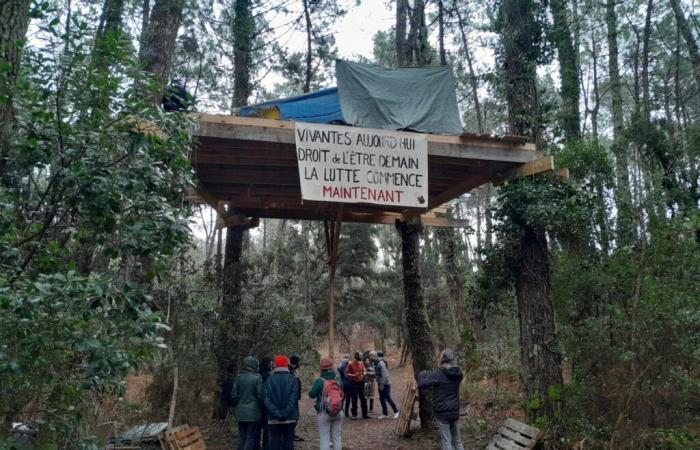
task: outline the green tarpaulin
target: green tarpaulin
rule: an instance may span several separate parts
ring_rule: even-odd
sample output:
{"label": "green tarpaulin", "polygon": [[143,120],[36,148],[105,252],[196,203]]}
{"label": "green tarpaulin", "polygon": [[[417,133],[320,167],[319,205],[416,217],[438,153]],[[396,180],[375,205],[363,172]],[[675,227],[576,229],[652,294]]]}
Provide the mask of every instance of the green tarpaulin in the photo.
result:
{"label": "green tarpaulin", "polygon": [[368,65],[336,60],[336,73],[340,104],[345,121],[349,124],[362,127],[398,130],[409,130],[426,133],[450,135],[458,135],[462,133],[462,127],[457,106],[455,91],[456,83],[450,67],[386,69]]}

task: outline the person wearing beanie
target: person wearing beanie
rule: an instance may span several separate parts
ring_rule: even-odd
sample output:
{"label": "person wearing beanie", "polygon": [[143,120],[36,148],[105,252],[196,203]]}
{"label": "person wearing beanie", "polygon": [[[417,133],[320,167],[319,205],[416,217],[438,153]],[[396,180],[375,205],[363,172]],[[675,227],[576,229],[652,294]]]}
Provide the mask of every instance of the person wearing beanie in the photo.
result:
{"label": "person wearing beanie", "polygon": [[[289,368],[291,373],[296,377],[298,384],[298,390],[299,394],[298,403],[301,399],[302,386],[300,372],[299,373],[301,360],[299,356],[293,354],[289,359]],[[302,442],[305,440],[296,434],[296,428],[298,425],[298,420],[295,425],[295,430],[293,439],[297,442]]]}
{"label": "person wearing beanie", "polygon": [[463,376],[459,367],[455,365],[456,358],[454,352],[448,348],[441,352],[439,359],[439,367],[434,370],[421,372],[418,377],[418,389],[433,388],[432,403],[433,409],[438,420],[438,425],[442,442],[442,450],[464,450],[458,426],[459,416],[459,389]]}
{"label": "person wearing beanie", "polygon": [[232,405],[236,410],[236,415],[238,426],[238,450],[255,450],[258,446],[258,426],[262,412],[260,406],[262,402],[263,384],[262,378],[258,371],[258,360],[253,357],[247,357],[242,360],[241,371],[234,381],[231,392]]}
{"label": "person wearing beanie", "polygon": [[391,406],[394,413],[393,418],[396,419],[399,417],[399,411],[391,395],[391,381],[388,366],[384,358],[384,353],[380,351],[375,353],[371,352],[370,357],[375,359],[376,363],[376,375],[378,386],[380,401],[382,408],[382,416],[379,416],[378,419],[385,419],[389,417],[388,412],[387,403]]}
{"label": "person wearing beanie", "polygon": [[333,370],[333,361],[329,358],[321,358],[320,363],[320,376],[314,383],[309,393],[309,397],[316,400],[314,406],[317,413],[317,421],[319,430],[320,444],[320,450],[329,450],[332,440],[333,450],[342,450],[342,430],[343,412],[341,411],[333,417],[324,412],[322,404],[323,400],[323,392],[326,381],[331,380],[337,383],[342,390],[342,387]]}
{"label": "person wearing beanie", "polygon": [[293,438],[295,425],[299,417],[298,399],[299,395],[297,378],[289,371],[289,359],[285,356],[279,355],[274,358],[275,369],[264,385],[263,398],[264,405],[267,411],[270,439],[270,450],[290,450],[294,448]]}
{"label": "person wearing beanie", "polygon": [[368,419],[367,402],[364,392],[364,363],[362,362],[362,358],[359,352],[354,353],[354,360],[348,365],[348,376],[352,383],[351,397],[352,409],[352,419],[357,419],[358,409],[358,397],[359,400],[363,419]]}

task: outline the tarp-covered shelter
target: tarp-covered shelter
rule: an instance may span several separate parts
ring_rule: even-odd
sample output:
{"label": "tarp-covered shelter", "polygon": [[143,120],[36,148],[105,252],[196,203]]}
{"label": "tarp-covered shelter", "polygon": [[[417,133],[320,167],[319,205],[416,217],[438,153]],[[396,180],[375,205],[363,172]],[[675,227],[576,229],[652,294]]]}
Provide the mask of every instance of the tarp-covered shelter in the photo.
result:
{"label": "tarp-covered shelter", "polygon": [[[199,197],[220,211],[241,217],[335,220],[389,224],[423,215],[425,224],[445,225],[448,221],[436,219],[429,211],[489,181],[498,182],[518,174],[528,174],[551,169],[551,159],[540,159],[533,144],[520,137],[491,137],[462,132],[455,98],[453,74],[449,68],[407,69],[382,69],[366,65],[338,61],[337,66],[338,87],[240,108],[239,116],[199,114],[198,143],[191,157],[197,175]],[[303,200],[301,196],[295,137],[295,122],[320,123],[428,132],[428,195],[427,208],[405,208],[356,203],[344,204]]]}
{"label": "tarp-covered shelter", "polygon": [[456,83],[451,69],[447,66],[415,69],[385,69],[368,65],[338,60],[336,66],[337,87],[284,99],[275,100],[241,108],[240,115],[244,117],[261,117],[263,112],[276,109],[280,119],[312,123],[346,124],[361,127],[394,130],[407,130],[424,133],[448,135],[462,135],[462,129],[455,94]]}

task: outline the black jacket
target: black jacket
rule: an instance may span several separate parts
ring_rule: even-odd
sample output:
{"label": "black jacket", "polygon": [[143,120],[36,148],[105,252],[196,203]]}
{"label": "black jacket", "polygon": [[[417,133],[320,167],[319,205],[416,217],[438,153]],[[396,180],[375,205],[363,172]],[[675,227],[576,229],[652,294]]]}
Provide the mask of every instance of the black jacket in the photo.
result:
{"label": "black jacket", "polygon": [[432,398],[433,409],[438,419],[442,421],[454,421],[459,419],[459,387],[464,375],[458,367],[455,366],[447,368],[441,368],[428,372],[419,373],[418,388],[423,389],[433,387],[433,400]]}

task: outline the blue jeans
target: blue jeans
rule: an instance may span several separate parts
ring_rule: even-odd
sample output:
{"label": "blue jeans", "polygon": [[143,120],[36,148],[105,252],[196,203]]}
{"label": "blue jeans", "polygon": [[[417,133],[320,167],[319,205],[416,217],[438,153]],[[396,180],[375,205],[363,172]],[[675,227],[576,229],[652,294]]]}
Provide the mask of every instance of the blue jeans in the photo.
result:
{"label": "blue jeans", "polygon": [[396,405],[391,396],[391,385],[385,385],[384,388],[379,390],[380,401],[382,408],[382,412],[384,416],[388,415],[387,401],[392,408],[394,413],[398,413],[398,409]]}
{"label": "blue jeans", "polygon": [[442,445],[442,450],[465,450],[460,436],[458,421],[444,422],[438,419],[438,425],[441,437]]}
{"label": "blue jeans", "polygon": [[323,412],[318,413],[317,417],[317,421],[319,429],[320,445],[320,450],[329,450],[331,442],[332,442],[334,450],[342,450],[342,430],[343,414],[341,410],[336,417],[330,417],[327,413]]}

